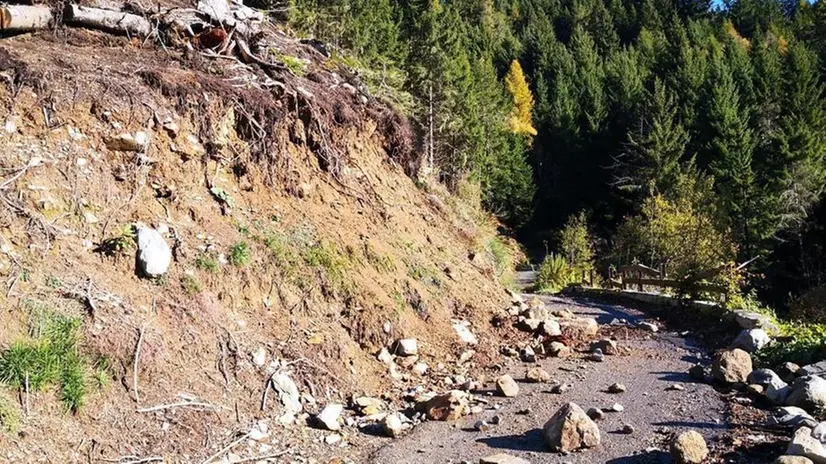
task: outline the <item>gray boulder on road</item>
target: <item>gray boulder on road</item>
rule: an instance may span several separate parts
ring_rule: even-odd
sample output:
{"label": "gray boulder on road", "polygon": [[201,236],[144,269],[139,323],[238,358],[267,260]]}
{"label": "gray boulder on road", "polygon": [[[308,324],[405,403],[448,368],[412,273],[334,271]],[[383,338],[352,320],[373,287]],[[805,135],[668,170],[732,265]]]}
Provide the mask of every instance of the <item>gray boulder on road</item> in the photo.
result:
{"label": "gray boulder on road", "polygon": [[722,382],[731,384],[741,382],[745,383],[749,375],[753,369],[751,357],[748,353],[740,349],[736,348],[732,350],[727,350],[717,354],[713,363],[711,373],[715,379]]}
{"label": "gray boulder on road", "polygon": [[788,397],[787,401],[788,405],[795,406],[811,411],[826,408],[826,381],[818,376],[806,376],[796,379],[792,385],[792,390]]}
{"label": "gray boulder on road", "polygon": [[592,448],[598,446],[601,439],[598,427],[579,406],[574,403],[567,403],[555,413],[545,425],[543,431],[546,442],[551,449],[563,452],[569,452],[584,448]]}
{"label": "gray boulder on road", "polygon": [[786,451],[787,455],[808,457],[814,464],[826,464],[826,450],[821,442],[812,435],[812,429],[806,426],[802,426],[796,430]]}
{"label": "gray boulder on road", "polygon": [[758,351],[770,343],[771,339],[764,329],[760,328],[756,328],[752,329],[743,329],[731,344],[731,348],[739,348],[750,353]]}

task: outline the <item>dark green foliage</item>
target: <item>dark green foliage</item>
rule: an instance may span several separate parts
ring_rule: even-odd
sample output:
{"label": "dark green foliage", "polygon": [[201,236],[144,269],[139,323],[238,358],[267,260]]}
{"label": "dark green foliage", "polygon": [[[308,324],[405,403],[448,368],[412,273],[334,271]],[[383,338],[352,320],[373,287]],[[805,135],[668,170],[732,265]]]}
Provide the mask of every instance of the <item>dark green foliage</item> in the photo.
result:
{"label": "dark green foliage", "polygon": [[[304,32],[315,34],[348,50],[366,64],[398,78],[385,81],[413,99],[409,112],[416,124],[425,166],[452,188],[469,176],[482,184],[484,205],[536,244],[557,235],[569,216],[588,210],[598,254],[631,260],[630,252],[606,254],[619,238],[633,245],[634,238],[622,237],[642,214],[642,206],[658,198],[669,204],[680,198],[675,179],[697,175],[715,193],[707,198],[713,217],[676,207],[685,218],[702,217],[713,235],[733,238],[737,262],[759,257],[749,270],[767,277],[756,284],[761,294],[784,304],[789,295],[826,280],[824,248],[826,169],[826,109],[823,92],[823,64],[826,59],[826,4],[777,0],[730,0],[724,9],[710,10],[709,0],[374,0],[292,0],[291,23]],[[537,132],[508,130],[514,102],[502,82],[515,60],[520,63],[534,103],[532,118],[522,117]]]}
{"label": "dark green foliage", "polygon": [[16,342],[0,354],[0,382],[21,390],[40,391],[53,384],[58,385],[61,400],[68,411],[75,412],[83,406],[86,393],[86,364],[78,351],[80,320],[59,314],[33,306],[32,315],[31,339]]}

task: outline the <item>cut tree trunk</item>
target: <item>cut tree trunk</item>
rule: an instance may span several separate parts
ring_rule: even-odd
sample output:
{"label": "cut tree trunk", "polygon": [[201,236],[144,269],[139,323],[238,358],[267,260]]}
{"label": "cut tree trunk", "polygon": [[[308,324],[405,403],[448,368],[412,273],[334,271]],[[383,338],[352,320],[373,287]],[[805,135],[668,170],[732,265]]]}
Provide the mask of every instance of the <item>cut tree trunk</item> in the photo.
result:
{"label": "cut tree trunk", "polygon": [[47,28],[52,20],[53,16],[51,9],[46,6],[14,5],[5,5],[0,8],[0,31],[21,32],[26,31],[30,31]]}
{"label": "cut tree trunk", "polygon": [[64,14],[64,20],[67,24],[75,26],[81,26],[103,30],[127,35],[145,37],[153,31],[153,27],[149,20],[137,15],[122,12],[85,7],[72,4],[66,6]]}

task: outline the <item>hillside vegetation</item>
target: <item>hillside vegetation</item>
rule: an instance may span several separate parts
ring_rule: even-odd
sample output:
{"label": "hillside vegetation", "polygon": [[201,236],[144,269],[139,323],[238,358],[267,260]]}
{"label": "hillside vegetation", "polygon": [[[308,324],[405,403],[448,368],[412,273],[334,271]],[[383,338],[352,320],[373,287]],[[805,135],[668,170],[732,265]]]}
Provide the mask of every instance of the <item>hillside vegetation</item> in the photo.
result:
{"label": "hillside vegetation", "polygon": [[433,150],[433,166],[447,182],[467,175],[482,182],[485,205],[518,231],[540,259],[546,251],[564,252],[558,231],[573,217],[585,214],[596,251],[595,263],[599,272],[636,261],[655,267],[667,262],[680,277],[723,265],[751,261],[745,274],[727,280],[783,310],[824,281],[824,200],[826,139],[822,68],[826,53],[826,10],[821,1],[735,0],[714,6],[706,0],[487,0],[421,1],[353,0],[349,1],[293,0],[288,18],[297,29],[323,37],[358,55],[372,70],[383,70],[376,78],[389,92],[413,96],[402,101]]}

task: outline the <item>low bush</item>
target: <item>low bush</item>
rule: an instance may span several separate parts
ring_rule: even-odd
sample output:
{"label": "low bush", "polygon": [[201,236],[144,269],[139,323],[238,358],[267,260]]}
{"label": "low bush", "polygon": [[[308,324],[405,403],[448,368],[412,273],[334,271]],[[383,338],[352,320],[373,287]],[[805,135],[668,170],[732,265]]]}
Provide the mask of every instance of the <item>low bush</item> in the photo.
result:
{"label": "low bush", "polygon": [[573,273],[571,268],[565,259],[559,255],[551,253],[544,260],[540,266],[538,273],[536,287],[537,291],[541,293],[557,293],[563,289],[572,282]]}

